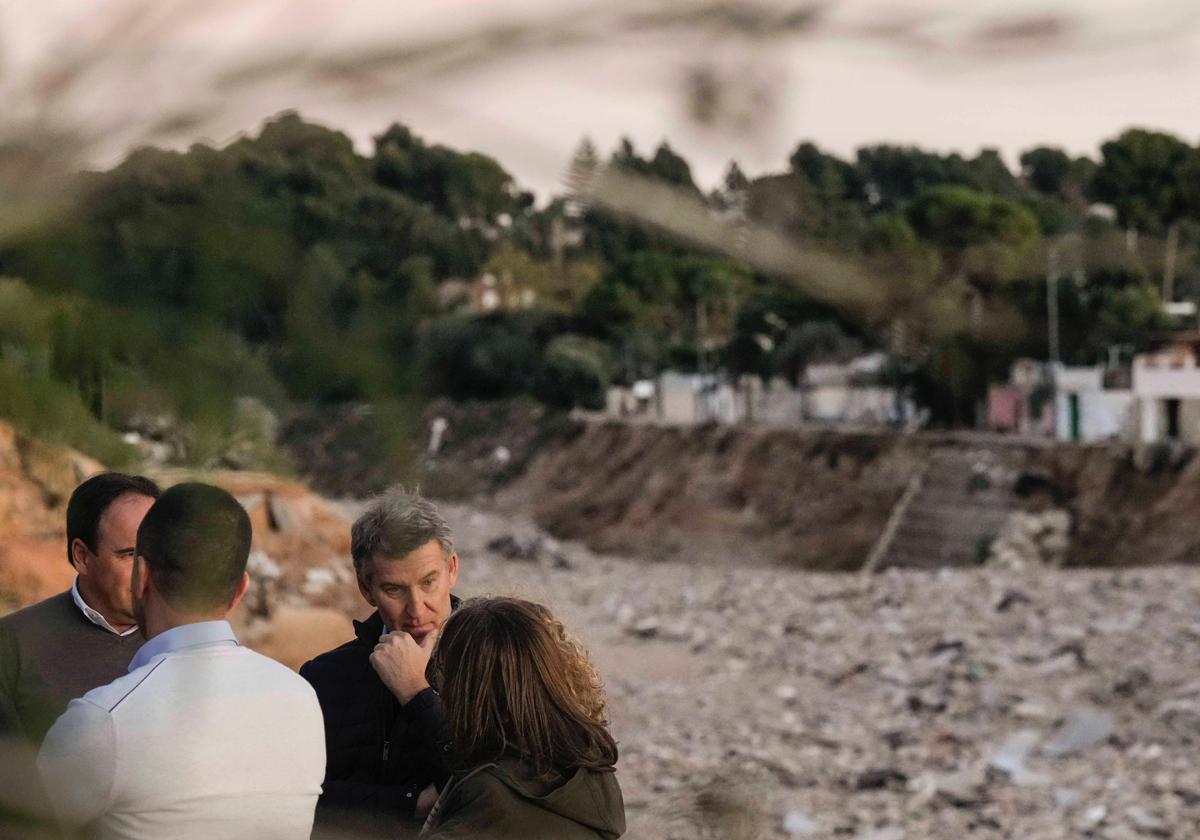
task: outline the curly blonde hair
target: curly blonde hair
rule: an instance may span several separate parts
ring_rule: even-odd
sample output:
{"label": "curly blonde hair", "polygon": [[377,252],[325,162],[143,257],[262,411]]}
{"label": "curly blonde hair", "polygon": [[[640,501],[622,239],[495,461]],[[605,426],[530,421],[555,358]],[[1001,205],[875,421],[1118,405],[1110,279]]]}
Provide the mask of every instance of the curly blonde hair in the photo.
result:
{"label": "curly blonde hair", "polygon": [[586,650],[543,605],[512,598],[486,598],[465,602],[446,622],[433,657],[439,680],[450,732],[458,759],[468,768],[512,755],[530,763],[537,773],[564,772],[577,768],[609,769],[617,763],[617,746],[607,728],[605,694],[601,679]]}

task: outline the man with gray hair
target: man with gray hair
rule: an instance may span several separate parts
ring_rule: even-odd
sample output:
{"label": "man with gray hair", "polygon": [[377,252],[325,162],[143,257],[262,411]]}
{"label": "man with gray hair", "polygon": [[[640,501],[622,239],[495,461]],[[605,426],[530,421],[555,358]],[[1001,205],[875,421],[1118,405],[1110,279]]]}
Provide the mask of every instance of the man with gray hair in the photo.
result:
{"label": "man with gray hair", "polygon": [[375,611],[367,620],[355,623],[356,638],[306,663],[299,672],[315,688],[324,716],[327,763],[323,792],[317,809],[316,830],[342,836],[415,836],[423,819],[449,775],[449,741],[441,700],[426,673],[439,630],[459,601],[451,592],[458,575],[458,561],[449,527],[435,506],[417,494],[394,490],[374,500],[352,526],[351,549],[359,590]]}

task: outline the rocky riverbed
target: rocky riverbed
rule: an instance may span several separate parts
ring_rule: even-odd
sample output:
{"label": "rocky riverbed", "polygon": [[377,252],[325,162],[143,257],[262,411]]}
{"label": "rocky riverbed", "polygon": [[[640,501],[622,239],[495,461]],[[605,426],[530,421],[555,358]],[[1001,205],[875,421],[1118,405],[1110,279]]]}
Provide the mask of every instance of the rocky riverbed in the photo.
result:
{"label": "rocky riverbed", "polygon": [[[598,555],[578,544],[554,542],[527,521],[466,506],[444,505],[458,536],[463,571],[458,590],[461,595],[513,594],[541,601],[555,610],[592,650],[607,683],[632,838],[851,838],[855,840],[1199,837],[1200,828],[1200,568],[1150,565],[1109,571],[1062,570],[1031,562],[935,572],[894,571],[875,576],[782,570],[747,551],[659,562]],[[293,667],[350,637],[349,617],[365,613],[347,558],[349,524],[360,503],[330,504],[296,482],[228,472],[201,476],[225,485],[245,503],[254,523],[253,589],[235,618],[243,641]],[[12,551],[0,552],[0,612],[59,590],[69,582],[69,568],[62,560],[62,503],[87,466],[73,457],[49,457],[31,443],[0,434],[0,529]]]}
{"label": "rocky riverbed", "polygon": [[1200,569],[1171,567],[1108,571],[977,569],[860,577],[778,570],[732,558],[727,566],[651,563],[602,556],[548,540],[526,524],[464,508],[449,508],[463,556],[462,594],[516,594],[550,604],[591,648],[609,686],[612,724],[621,746],[620,771],[629,813],[630,838],[939,838],[1200,837],[1200,665]]}

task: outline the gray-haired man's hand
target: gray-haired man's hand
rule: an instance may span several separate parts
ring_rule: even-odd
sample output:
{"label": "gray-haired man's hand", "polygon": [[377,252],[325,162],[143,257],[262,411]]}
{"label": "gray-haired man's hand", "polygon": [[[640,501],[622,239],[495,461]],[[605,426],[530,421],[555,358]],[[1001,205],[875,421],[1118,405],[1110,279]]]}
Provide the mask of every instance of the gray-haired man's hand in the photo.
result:
{"label": "gray-haired man's hand", "polygon": [[406,704],[421,691],[429,687],[425,674],[438,633],[430,633],[419,643],[406,632],[391,632],[382,634],[370,657],[371,664],[385,685],[402,704]]}

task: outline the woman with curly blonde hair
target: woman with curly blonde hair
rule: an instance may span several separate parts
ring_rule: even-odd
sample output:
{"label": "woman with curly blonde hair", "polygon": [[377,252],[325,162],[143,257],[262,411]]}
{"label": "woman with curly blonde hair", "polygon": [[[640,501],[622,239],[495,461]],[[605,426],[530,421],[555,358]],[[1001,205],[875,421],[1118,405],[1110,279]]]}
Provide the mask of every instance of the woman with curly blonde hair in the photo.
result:
{"label": "woman with curly blonde hair", "polygon": [[439,838],[553,838],[557,840],[611,840],[625,832],[624,805],[615,775],[617,747],[606,725],[603,687],[586,651],[543,606],[513,598],[490,598],[465,603],[446,621],[433,656],[455,756],[459,766],[431,813],[420,836]]}

